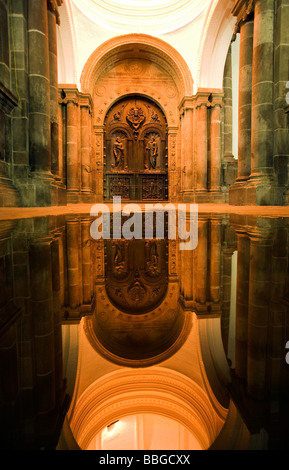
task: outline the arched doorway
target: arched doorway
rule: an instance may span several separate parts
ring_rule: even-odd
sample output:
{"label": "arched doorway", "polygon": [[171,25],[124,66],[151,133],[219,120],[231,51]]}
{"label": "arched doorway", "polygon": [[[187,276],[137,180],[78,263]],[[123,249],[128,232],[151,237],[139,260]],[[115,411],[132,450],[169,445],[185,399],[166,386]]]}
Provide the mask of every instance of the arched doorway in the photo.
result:
{"label": "arched doorway", "polygon": [[168,199],[168,174],[167,151],[167,121],[161,109],[152,101],[139,95],[134,95],[119,100],[111,107],[107,113],[104,125],[104,200],[112,200],[114,196],[121,196],[123,200],[146,201],[163,201]]}

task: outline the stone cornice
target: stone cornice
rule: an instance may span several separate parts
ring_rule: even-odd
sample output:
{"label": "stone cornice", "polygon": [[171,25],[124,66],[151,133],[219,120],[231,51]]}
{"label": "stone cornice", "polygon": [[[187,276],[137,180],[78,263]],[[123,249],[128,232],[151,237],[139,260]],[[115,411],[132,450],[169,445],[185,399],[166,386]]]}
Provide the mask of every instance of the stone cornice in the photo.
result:
{"label": "stone cornice", "polygon": [[91,96],[89,93],[85,93],[79,92],[78,87],[77,89],[76,85],[71,85],[68,84],[64,85],[59,85],[59,103],[62,104],[67,104],[68,102],[72,102],[77,105],[83,107],[88,107],[91,112],[93,108],[93,101]]}
{"label": "stone cornice", "polygon": [[218,89],[199,89],[194,98],[195,102],[195,107],[197,108],[198,107],[205,106],[209,108],[214,108],[212,107],[218,106],[222,107],[224,103],[223,104],[223,99],[224,95],[223,91]]}
{"label": "stone cornice", "polygon": [[236,0],[235,6],[234,7],[232,11],[233,16],[237,16],[237,20],[234,33],[235,35],[238,31],[239,33],[240,25],[246,21],[248,17],[254,10],[254,6],[255,0]]}

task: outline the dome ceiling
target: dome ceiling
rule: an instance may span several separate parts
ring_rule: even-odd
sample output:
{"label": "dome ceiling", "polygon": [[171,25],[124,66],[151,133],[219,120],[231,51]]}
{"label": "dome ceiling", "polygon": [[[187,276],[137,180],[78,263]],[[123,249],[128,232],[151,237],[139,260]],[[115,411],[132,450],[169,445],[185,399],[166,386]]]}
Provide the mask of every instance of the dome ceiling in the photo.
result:
{"label": "dome ceiling", "polygon": [[73,0],[76,6],[88,17],[94,22],[103,27],[118,33],[129,33],[131,32],[153,34],[155,35],[168,33],[176,30],[186,25],[195,19],[206,7],[210,0]]}

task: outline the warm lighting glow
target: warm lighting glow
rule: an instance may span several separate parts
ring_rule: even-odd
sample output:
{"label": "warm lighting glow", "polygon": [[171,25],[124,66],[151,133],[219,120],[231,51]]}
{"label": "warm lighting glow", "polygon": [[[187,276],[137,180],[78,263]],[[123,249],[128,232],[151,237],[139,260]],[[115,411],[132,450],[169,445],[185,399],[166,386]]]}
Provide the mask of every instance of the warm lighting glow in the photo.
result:
{"label": "warm lighting glow", "polygon": [[156,34],[165,34],[176,30],[188,24],[196,18],[206,7],[210,0],[108,0],[73,0],[76,6],[88,17],[97,24],[110,30],[117,32],[132,32]]}

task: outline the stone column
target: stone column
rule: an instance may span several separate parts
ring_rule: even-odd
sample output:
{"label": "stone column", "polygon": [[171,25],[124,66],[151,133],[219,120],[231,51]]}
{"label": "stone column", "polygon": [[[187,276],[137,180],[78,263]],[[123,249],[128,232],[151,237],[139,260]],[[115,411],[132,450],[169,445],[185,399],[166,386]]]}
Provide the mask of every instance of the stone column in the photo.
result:
{"label": "stone column", "polygon": [[49,54],[50,85],[50,116],[51,138],[51,169],[56,178],[59,179],[58,152],[59,152],[58,122],[58,85],[57,62],[57,45],[56,22],[56,12],[52,10],[51,3],[48,3],[48,20]]}
{"label": "stone column", "polygon": [[91,110],[89,104],[83,102],[83,99],[80,105],[81,129],[81,169],[81,198],[82,202],[90,202],[91,198]]}
{"label": "stone column", "polygon": [[58,104],[58,136],[59,140],[58,145],[58,173],[60,180],[60,181],[64,183],[65,179],[64,170],[64,128],[66,131],[66,126],[64,122],[64,107],[61,101]]}
{"label": "stone column", "polygon": [[67,140],[66,144],[67,154],[67,161],[66,165],[67,177],[67,189],[68,193],[67,195],[69,203],[77,203],[79,199],[80,183],[80,162],[78,142],[78,123],[79,111],[78,104],[74,97],[68,96],[67,101]]}
{"label": "stone column", "polygon": [[184,202],[193,202],[193,195],[194,191],[193,184],[193,158],[194,154],[193,141],[193,125],[194,111],[193,104],[192,100],[184,99],[182,106],[182,144],[183,148],[182,152],[183,160],[182,166],[184,170],[183,179],[182,192],[183,196],[182,198]]}
{"label": "stone column", "polygon": [[210,114],[210,194],[210,200],[213,202],[224,202],[221,192],[221,165],[222,167],[221,158],[221,110],[223,103],[221,94],[217,95],[213,95],[213,100],[211,109]]}
{"label": "stone column", "polygon": [[253,48],[253,43],[254,21],[252,17],[248,17],[246,21],[240,25],[240,58],[239,81],[239,127],[238,150],[238,177],[237,181],[242,181],[247,180],[250,175],[251,167],[251,120],[252,98],[252,70]]}
{"label": "stone column", "polygon": [[237,250],[238,254],[237,263],[237,280],[236,303],[236,312],[235,357],[235,368],[237,376],[245,380],[247,377],[247,359],[248,337],[248,312],[249,290],[250,255],[250,240],[247,233],[237,232]]}
{"label": "stone column", "polygon": [[[47,11],[47,0],[28,0],[28,53],[29,75],[29,128],[30,146],[29,150],[30,156],[30,163],[33,171],[38,173],[44,178],[52,179],[51,170],[50,122],[50,83],[49,60],[48,26]],[[44,200],[43,202],[50,202]]]}
{"label": "stone column", "polygon": [[176,157],[177,153],[177,135],[178,129],[175,127],[168,127],[168,164],[169,200],[171,202],[179,202],[180,174],[181,169],[180,167]]}
{"label": "stone column", "polygon": [[196,146],[196,163],[195,161],[196,169],[196,182],[197,186],[196,190],[197,202],[207,201],[208,195],[207,196],[208,188],[208,117],[208,94],[206,93],[204,94],[200,93],[197,95],[196,110],[196,130],[195,134]]}
{"label": "stone column", "polygon": [[224,139],[223,146],[224,158],[232,158],[233,138],[233,117],[232,108],[233,104],[232,87],[232,46],[230,45],[228,52],[226,61],[225,65],[223,82],[224,100],[224,108],[223,106],[224,114],[224,128],[223,133]]}
{"label": "stone column", "polygon": [[103,155],[104,151],[103,146],[103,140],[104,130],[103,126],[94,126],[94,143],[93,148],[95,148],[95,162],[96,160],[95,166],[92,167],[92,171],[94,171],[93,176],[94,181],[93,188],[95,188],[96,198],[96,202],[100,202],[103,201],[104,190],[103,173]]}
{"label": "stone column", "polygon": [[239,99],[238,122],[238,170],[236,183],[229,189],[229,203],[239,205],[247,205],[247,193],[246,184],[251,172],[251,124],[252,102],[252,78],[253,56],[253,48],[254,18],[251,10],[245,10],[245,3],[244,1],[241,10],[236,9],[235,15],[238,16],[236,32],[240,32],[240,47],[239,70]]}
{"label": "stone column", "polygon": [[274,131],[274,167],[277,172],[278,184],[282,186],[287,186],[287,190],[285,194],[285,204],[289,203],[288,178],[289,146],[288,117],[285,110],[289,103],[287,102],[289,97],[287,84],[289,80],[289,70],[288,66],[289,48],[288,26],[289,22],[289,0],[281,0],[277,2],[276,11],[276,22],[275,29],[276,33],[275,46],[275,65],[274,63],[275,79],[274,108],[274,116],[275,120]]}
{"label": "stone column", "polygon": [[274,108],[273,104],[274,82],[274,30],[275,0],[255,0],[254,27],[253,54],[252,97],[252,127],[251,150],[251,173],[248,192],[248,203],[260,205],[275,205],[278,201],[278,193],[274,187],[273,172],[274,136]]}

